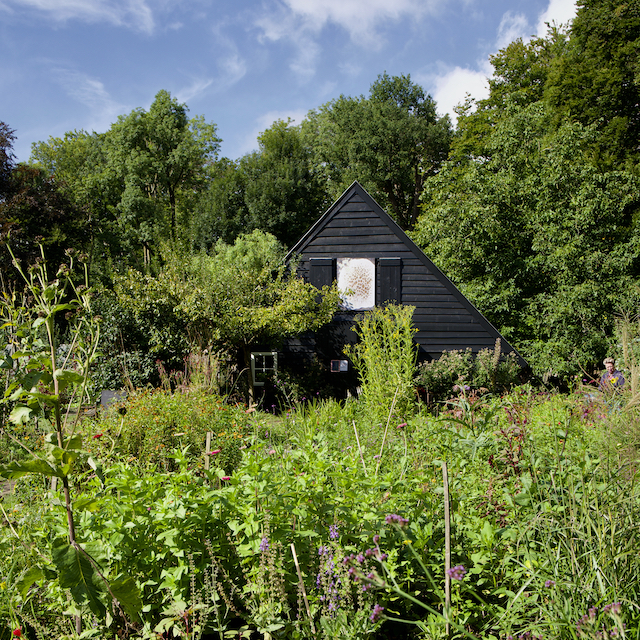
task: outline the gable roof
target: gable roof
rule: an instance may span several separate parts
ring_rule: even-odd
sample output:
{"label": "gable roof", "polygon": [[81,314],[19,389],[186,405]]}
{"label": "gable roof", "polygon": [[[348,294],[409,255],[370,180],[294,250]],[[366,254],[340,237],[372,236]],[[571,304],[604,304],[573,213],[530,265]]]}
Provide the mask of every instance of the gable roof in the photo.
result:
{"label": "gable roof", "polygon": [[527,364],[498,331],[439,269],[367,192],[356,180],[295,245],[287,255],[287,262],[297,256],[301,259],[297,273],[309,279],[311,258],[367,257],[372,258],[400,258],[402,266],[400,303],[415,306],[414,323],[417,329],[416,340],[422,351],[436,360],[443,351],[471,348],[475,353],[481,349],[494,347],[497,338],[501,339],[502,353],[515,352],[522,366]]}

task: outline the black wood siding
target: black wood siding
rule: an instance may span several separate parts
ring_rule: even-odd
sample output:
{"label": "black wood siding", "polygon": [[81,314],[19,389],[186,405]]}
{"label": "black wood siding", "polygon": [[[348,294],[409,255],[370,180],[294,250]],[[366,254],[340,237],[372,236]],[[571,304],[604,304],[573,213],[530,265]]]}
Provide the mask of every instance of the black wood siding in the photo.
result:
{"label": "black wood siding", "polygon": [[[413,318],[417,330],[415,338],[423,358],[437,359],[443,351],[471,348],[475,352],[487,348],[493,348],[497,338],[501,338],[503,352],[514,351],[498,332],[442,273],[429,260],[424,254],[377,204],[357,182],[347,191],[292,250],[290,256],[299,255],[298,274],[315,284],[321,269],[325,279],[330,272],[335,279],[335,261],[340,258],[372,258],[376,260],[376,305],[391,300],[416,307]],[[339,322],[353,321],[358,312],[339,314]]]}

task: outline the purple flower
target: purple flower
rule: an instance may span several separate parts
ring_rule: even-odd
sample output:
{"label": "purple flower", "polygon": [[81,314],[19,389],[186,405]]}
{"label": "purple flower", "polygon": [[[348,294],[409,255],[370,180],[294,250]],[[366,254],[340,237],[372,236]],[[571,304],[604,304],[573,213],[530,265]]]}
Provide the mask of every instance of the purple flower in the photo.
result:
{"label": "purple flower", "polygon": [[377,604],[375,604],[371,613],[370,618],[371,622],[377,622],[382,614],[384,610],[384,608]]}
{"label": "purple flower", "polygon": [[609,613],[612,615],[620,615],[621,611],[621,603],[619,602],[613,602],[615,603],[608,604],[603,607],[603,612],[605,613]]}
{"label": "purple flower", "polygon": [[373,543],[377,545],[379,543],[380,537],[378,534],[375,534],[373,537]]}
{"label": "purple flower", "polygon": [[548,579],[549,580],[546,580],[544,585],[547,589],[548,588],[555,586],[555,581]]}
{"label": "purple flower", "polygon": [[402,517],[396,514],[390,514],[386,516],[385,520],[387,524],[397,524],[401,527],[405,527],[408,523],[408,519]]}
{"label": "purple flower", "polygon": [[454,567],[447,570],[447,575],[453,580],[462,580],[466,572],[466,568],[462,565],[458,565]]}
{"label": "purple flower", "polygon": [[267,538],[263,537],[259,546],[260,552],[264,552],[268,551],[269,547],[269,542]]}
{"label": "purple flower", "polygon": [[331,540],[336,540],[339,536],[338,528],[336,524],[329,526],[329,536]]}

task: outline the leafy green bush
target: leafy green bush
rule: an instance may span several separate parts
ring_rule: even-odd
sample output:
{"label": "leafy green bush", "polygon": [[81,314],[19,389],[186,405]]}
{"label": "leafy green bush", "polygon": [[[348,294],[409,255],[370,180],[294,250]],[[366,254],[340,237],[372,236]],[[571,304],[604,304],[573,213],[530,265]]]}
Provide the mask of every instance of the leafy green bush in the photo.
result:
{"label": "leafy green bush", "polygon": [[346,346],[345,352],[352,361],[359,375],[361,384],[361,395],[365,411],[374,423],[385,422],[393,408],[396,416],[404,416],[410,412],[414,399],[413,380],[417,354],[417,347],[412,337],[416,330],[411,322],[415,307],[398,305],[390,305],[383,309],[377,307],[365,314],[355,329],[359,339],[358,344]]}
{"label": "leafy green bush", "polygon": [[210,450],[221,452],[210,459],[230,473],[239,462],[241,445],[249,432],[250,415],[246,413],[244,407],[229,404],[224,397],[202,391],[192,391],[185,393],[157,389],[153,390],[141,390],[131,393],[124,402],[108,411],[95,421],[85,423],[85,429],[89,438],[91,452],[102,457],[112,452],[138,462],[141,466],[167,470],[174,468],[173,450],[186,448],[188,459],[199,466],[203,465],[207,432],[212,432]]}
{"label": "leafy green bush", "polygon": [[493,349],[483,349],[474,357],[470,348],[464,351],[460,350],[444,351],[438,360],[420,363],[414,383],[428,391],[431,401],[445,399],[464,388],[489,391],[493,393],[506,391],[519,382],[521,368],[517,361],[517,357],[512,353],[505,355],[501,353],[500,338]]}
{"label": "leafy green bush", "polygon": [[[523,386],[504,398],[463,394],[436,418],[425,409],[392,428],[385,439],[356,402],[305,401],[281,417],[236,409],[222,411],[204,394],[145,393],[134,399],[124,418],[115,412],[103,421],[103,436],[90,440],[93,458],[106,461],[75,480],[75,507],[82,544],[99,558],[105,577],[131,576],[141,599],[139,618],[130,618],[129,638],[148,639],[156,633],[193,638],[203,633],[269,634],[273,638],[403,638],[445,638],[444,489],[448,487],[451,518],[451,599],[448,611],[452,637],[575,639],[578,626],[586,633],[597,623],[636,637],[640,628],[640,559],[634,549],[640,544],[640,495],[631,469],[618,468],[626,458],[603,449],[600,432],[610,428],[605,405],[595,408],[581,395],[547,394]],[[64,531],[66,513],[43,487],[20,480],[0,532],[0,581],[9,587],[0,596],[0,613],[9,626],[19,622],[30,639],[39,623],[41,637],[73,636],[73,611],[81,612],[87,633],[110,640],[127,628],[123,617],[99,621],[91,631],[87,608],[69,609],[68,596],[46,580],[53,556],[52,538]],[[186,435],[173,438],[180,449],[168,453],[150,469],[133,459],[117,461],[117,430],[130,413],[139,416],[125,427],[137,434],[145,426],[155,434],[167,434],[170,413],[175,427],[197,421],[198,406],[226,437],[244,420],[242,446],[230,471],[220,462],[207,472],[194,462]],[[218,440],[214,463],[229,443]],[[442,462],[447,464],[448,484],[443,483]]]}

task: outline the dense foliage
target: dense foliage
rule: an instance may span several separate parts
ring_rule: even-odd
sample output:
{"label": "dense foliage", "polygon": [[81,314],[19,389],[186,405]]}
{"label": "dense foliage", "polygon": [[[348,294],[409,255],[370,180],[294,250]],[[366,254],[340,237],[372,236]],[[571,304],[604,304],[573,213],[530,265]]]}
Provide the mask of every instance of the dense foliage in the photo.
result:
{"label": "dense foliage", "polygon": [[[95,472],[79,457],[72,485],[79,543],[92,555],[109,583],[124,574],[134,579],[136,590],[111,612],[97,605],[110,599],[104,582],[95,582],[95,608],[78,589],[67,598],[57,544],[64,532],[65,514],[41,480],[22,478],[4,501],[4,521],[0,531],[0,614],[4,620],[3,639],[18,627],[24,637],[76,637],[74,616],[81,616],[83,637],[221,637],[227,632],[268,634],[272,638],[445,638],[447,619],[454,637],[515,637],[594,638],[603,628],[634,638],[640,625],[637,608],[640,568],[636,552],[640,514],[635,475],[636,414],[630,410],[609,414],[606,402],[586,400],[582,393],[565,397],[543,394],[524,388],[507,397],[485,400],[460,394],[438,418],[419,411],[384,435],[382,427],[368,422],[358,403],[339,404],[322,400],[292,408],[282,419],[225,405],[224,398],[196,392],[160,392],[131,399],[124,414],[115,410],[81,424],[88,456],[100,463]],[[452,526],[450,572],[446,574],[443,488],[449,489]],[[450,575],[451,607],[445,607],[445,576]],[[204,434],[207,429],[214,435],[207,452]],[[442,463],[447,467],[447,484],[443,486]]]}
{"label": "dense foliage", "polygon": [[[0,542],[0,637],[71,639],[249,637],[256,633],[269,638],[523,638],[552,636],[561,639],[637,636],[640,631],[638,608],[640,505],[637,487],[639,368],[634,347],[637,328],[628,323],[621,330],[626,389],[579,387],[569,396],[539,393],[527,385],[503,397],[470,393],[464,384],[456,384],[439,412],[407,397],[415,358],[410,329],[411,308],[392,307],[371,313],[361,323],[362,340],[355,355],[365,392],[361,400],[300,400],[276,417],[236,403],[214,391],[205,371],[174,386],[165,372],[163,390],[136,393],[94,416],[83,414],[90,368],[96,359],[100,322],[93,314],[91,289],[74,285],[72,264],[60,269],[52,282],[43,263],[22,274],[33,298],[27,306],[10,297],[2,298],[5,390],[0,445],[3,449]],[[267,237],[249,251],[251,237],[221,251],[260,265]],[[56,314],[67,313],[69,325],[64,344],[55,330]],[[494,377],[499,373],[499,350],[492,356]],[[272,317],[269,308],[250,315]],[[389,412],[383,427],[379,405]]]}
{"label": "dense foliage", "polygon": [[329,186],[331,196],[335,199],[355,180],[360,181],[403,228],[411,228],[417,219],[421,192],[426,178],[437,173],[448,152],[452,134],[449,117],[437,117],[435,101],[419,86],[413,83],[409,76],[390,77],[385,72],[372,84],[369,97],[361,96],[357,98],[342,96],[310,113],[302,126],[303,134]]}
{"label": "dense foliage", "polygon": [[[110,293],[131,269],[154,280],[167,270],[167,255],[215,254],[220,240],[231,247],[239,235],[262,230],[290,248],[352,180],[358,179],[438,265],[529,361],[538,375],[564,378],[583,369],[591,371],[610,349],[615,315],[636,306],[638,238],[638,2],[583,1],[571,26],[551,27],[545,37],[516,40],[490,58],[493,67],[488,98],[462,104],[455,132],[447,117],[438,117],[435,101],[407,75],[379,74],[367,96],[341,96],[311,111],[300,125],[278,120],[258,136],[258,150],[238,159],[218,158],[219,142],[216,127],[200,117],[188,118],[188,107],[161,90],[147,111],[141,108],[121,117],[104,133],[76,131],[34,145],[30,165],[15,165],[12,150],[14,133],[5,122],[0,127],[0,221],[3,235],[11,230],[17,255],[29,263],[37,256],[33,236],[41,235],[50,255],[58,257],[66,246],[88,251],[92,282],[100,281]],[[164,327],[163,348],[150,359],[144,341],[119,350],[132,353],[136,380],[152,380],[156,358],[173,368],[189,342],[179,323]],[[109,292],[104,305],[126,324],[133,310],[118,308]],[[5,252],[2,273],[14,284],[17,277]]]}
{"label": "dense foliage", "polygon": [[495,69],[487,99],[463,107],[449,160],[437,175],[427,180],[423,194],[423,212],[416,225],[415,238],[430,256],[530,362],[537,373],[565,377],[582,369],[591,370],[610,350],[615,314],[634,307],[639,270],[637,213],[640,205],[636,145],[628,139],[636,118],[625,106],[638,92],[637,75],[631,78],[628,66],[636,58],[622,54],[637,38],[637,4],[615,7],[607,1],[582,3],[569,34],[552,28],[546,38],[514,42],[491,59]]}

